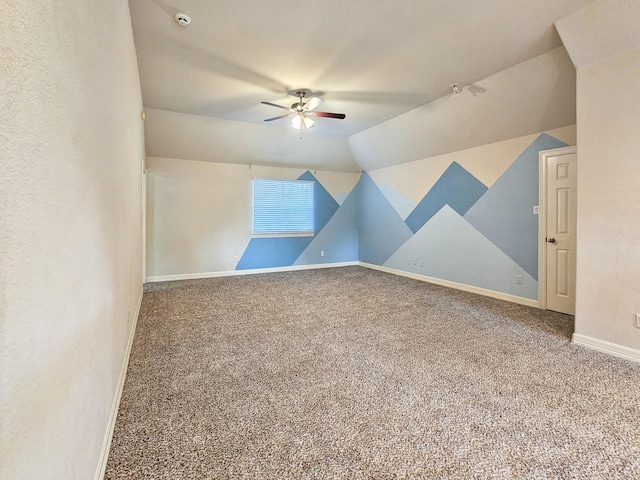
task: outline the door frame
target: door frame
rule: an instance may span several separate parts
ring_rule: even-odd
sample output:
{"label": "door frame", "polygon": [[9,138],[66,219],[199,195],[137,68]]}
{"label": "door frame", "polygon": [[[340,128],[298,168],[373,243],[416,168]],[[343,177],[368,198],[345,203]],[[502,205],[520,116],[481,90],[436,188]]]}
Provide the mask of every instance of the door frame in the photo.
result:
{"label": "door frame", "polygon": [[577,154],[577,147],[575,145],[553,149],[539,151],[539,194],[538,217],[538,308],[547,310],[547,254],[546,243],[547,231],[546,226],[548,205],[547,204],[548,185],[547,178],[547,159],[548,157],[572,154]]}

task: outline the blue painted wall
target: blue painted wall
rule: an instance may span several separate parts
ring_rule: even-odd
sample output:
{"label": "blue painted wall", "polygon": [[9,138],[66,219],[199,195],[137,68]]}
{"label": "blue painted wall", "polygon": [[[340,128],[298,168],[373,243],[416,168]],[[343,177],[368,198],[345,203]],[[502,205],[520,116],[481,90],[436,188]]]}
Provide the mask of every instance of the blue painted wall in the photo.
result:
{"label": "blue painted wall", "polygon": [[[532,214],[532,206],[538,205],[539,175],[539,151],[566,146],[564,142],[546,134],[541,134],[515,159],[507,170],[488,188],[456,162],[451,164],[405,220],[413,236],[383,262],[375,261],[369,262],[396,269],[531,299],[537,299],[538,231],[538,217]],[[360,229],[360,244],[376,240],[367,230]],[[362,208],[364,215],[369,210],[372,217],[380,207],[363,201]],[[397,227],[395,235],[404,235],[404,230]],[[515,283],[518,276],[522,283]]]}
{"label": "blue painted wall", "polygon": [[546,134],[541,134],[534,142],[530,144],[483,196],[464,215],[465,219],[533,277],[537,280],[538,274],[538,217],[532,214],[532,206],[539,204],[539,151],[567,146],[564,142]]}
{"label": "blue painted wall", "polygon": [[358,260],[358,240],[359,236],[358,221],[360,210],[360,196],[358,188],[353,188],[342,204],[324,226],[320,232],[316,234],[312,241],[296,260],[293,265],[302,265],[328,263],[337,263],[354,261]]}
{"label": "blue painted wall", "polygon": [[[301,180],[314,181],[314,200],[315,206],[314,215],[315,235],[311,237],[284,237],[252,238],[236,267],[236,270],[282,267],[296,265],[358,261],[358,236],[357,221],[360,203],[358,194],[355,187],[341,206],[309,170],[297,179]],[[321,251],[325,251],[325,256],[321,256]]]}
{"label": "blue painted wall", "polygon": [[[358,182],[341,205],[329,193],[319,181],[308,171],[298,178],[315,181],[315,212],[316,232],[314,237],[255,238],[251,240],[236,269],[248,269],[341,262],[358,261],[402,270],[531,299],[537,299],[537,249],[538,235],[537,216],[532,215],[532,206],[538,204],[538,155],[541,150],[563,147],[565,143],[547,134],[541,134],[524,150],[489,188],[454,160],[404,220],[382,192],[386,185],[379,187],[367,173],[363,172]],[[515,277],[522,278],[522,283],[515,283]]]}
{"label": "blue painted wall", "polygon": [[312,241],[313,237],[271,237],[267,238],[252,238],[249,244],[237,265],[236,270],[280,267],[292,265],[298,257]]}
{"label": "blue painted wall", "polygon": [[466,170],[454,161],[409,215],[406,219],[407,224],[414,234],[444,206],[448,205],[460,215],[464,215],[475,202],[487,191],[487,187]]}
{"label": "blue painted wall", "polygon": [[411,237],[412,233],[410,229],[367,173],[363,172],[359,181],[355,188],[359,192],[360,202],[360,207],[358,223],[359,235],[358,249],[360,261],[377,265],[381,265],[405,242]]}

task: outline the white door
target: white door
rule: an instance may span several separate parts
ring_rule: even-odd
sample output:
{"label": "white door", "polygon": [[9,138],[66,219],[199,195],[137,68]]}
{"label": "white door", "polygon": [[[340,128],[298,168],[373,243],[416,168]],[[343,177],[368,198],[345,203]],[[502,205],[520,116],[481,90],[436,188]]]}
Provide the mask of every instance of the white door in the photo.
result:
{"label": "white door", "polygon": [[545,236],[546,262],[546,295],[547,309],[573,315],[575,314],[576,266],[576,219],[577,207],[576,203],[577,177],[577,157],[574,148],[571,153],[545,155],[546,167],[546,232]]}

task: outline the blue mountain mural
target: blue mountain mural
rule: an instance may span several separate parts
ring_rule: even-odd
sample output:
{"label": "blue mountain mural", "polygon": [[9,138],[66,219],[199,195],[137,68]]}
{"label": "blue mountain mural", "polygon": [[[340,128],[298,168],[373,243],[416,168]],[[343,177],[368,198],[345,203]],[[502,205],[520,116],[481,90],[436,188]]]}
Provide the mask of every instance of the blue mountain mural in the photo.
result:
{"label": "blue mountain mural", "polygon": [[411,212],[415,209],[416,203],[396,190],[388,184],[382,184],[380,189],[390,203],[402,218],[406,219]]}
{"label": "blue mountain mural", "polygon": [[[272,237],[268,238],[252,238],[249,243],[236,267],[237,270],[280,267],[285,266],[291,266],[312,241],[315,237]],[[314,181],[314,201],[315,205],[314,214],[315,235],[319,234],[339,208],[338,204],[311,172],[307,171],[297,179]]]}
{"label": "blue mountain mural", "polygon": [[[293,264],[298,265],[358,261],[358,219],[360,204],[359,192],[354,188],[347,197],[337,211]],[[322,251],[326,252],[324,257],[320,255]]]}
{"label": "blue mountain mural", "polygon": [[475,202],[487,191],[487,187],[470,173],[456,162],[453,162],[447,169],[406,219],[406,223],[414,234],[445,205],[449,206],[460,215],[464,215]]}
{"label": "blue mountain mural", "polygon": [[311,242],[314,237],[272,237],[268,238],[253,238],[249,243],[236,267],[237,270],[280,267],[293,265],[293,263]]}
{"label": "blue mountain mural", "polygon": [[381,265],[404,243],[412,236],[412,232],[368,174],[364,171],[354,189],[359,197],[361,207],[366,204],[366,208],[359,208],[359,238],[358,245],[360,261],[377,265]]}
{"label": "blue mountain mural", "polygon": [[533,215],[532,207],[539,204],[539,151],[563,147],[567,144],[547,134],[542,134],[532,142],[481,198],[463,215],[465,219],[527,272],[532,277],[537,280],[538,276],[538,216]]}
{"label": "blue mountain mural", "polygon": [[300,180],[314,181],[315,225],[315,233],[318,234],[324,227],[331,217],[335,214],[339,207],[338,203],[328,192],[324,187],[310,171],[307,171],[297,179]]}
{"label": "blue mountain mural", "polygon": [[[531,299],[537,299],[538,282],[450,207],[446,205],[409,240],[403,245],[385,262],[384,266],[418,274],[514,295]],[[518,274],[522,277],[522,284],[516,284],[515,279]]]}

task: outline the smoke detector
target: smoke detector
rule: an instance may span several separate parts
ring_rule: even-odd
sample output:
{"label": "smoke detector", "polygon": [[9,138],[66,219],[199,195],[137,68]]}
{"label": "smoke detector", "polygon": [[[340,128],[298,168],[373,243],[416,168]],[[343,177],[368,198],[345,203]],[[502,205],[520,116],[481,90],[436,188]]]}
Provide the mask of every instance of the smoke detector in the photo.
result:
{"label": "smoke detector", "polygon": [[191,23],[191,19],[187,14],[178,12],[174,15],[175,20],[179,25],[184,27],[185,26],[189,25]]}

